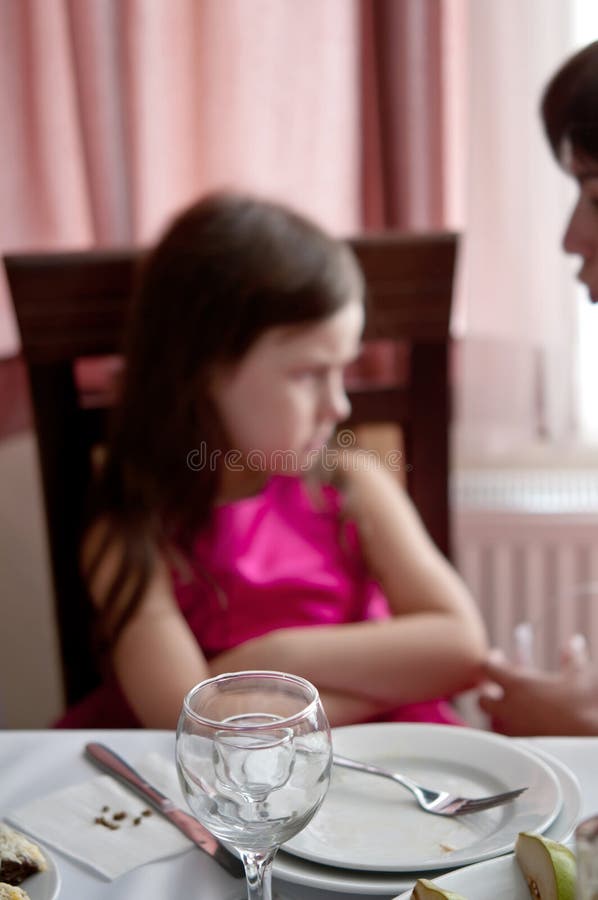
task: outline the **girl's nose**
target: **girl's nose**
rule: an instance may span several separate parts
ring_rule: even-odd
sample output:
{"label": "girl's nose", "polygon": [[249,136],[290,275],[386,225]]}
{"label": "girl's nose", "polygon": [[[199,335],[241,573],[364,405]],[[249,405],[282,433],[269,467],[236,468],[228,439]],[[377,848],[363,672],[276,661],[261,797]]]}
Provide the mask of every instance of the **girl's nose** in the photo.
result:
{"label": "girl's nose", "polygon": [[349,416],[351,412],[351,404],[344,388],[344,386],[335,400],[336,420],[339,422],[346,420]]}
{"label": "girl's nose", "polygon": [[562,245],[565,252],[586,257],[591,255],[598,242],[598,225],[590,220],[580,198],[574,208],[563,236]]}
{"label": "girl's nose", "polygon": [[335,422],[341,422],[349,417],[351,410],[351,404],[347,395],[342,375],[331,378],[327,386],[324,417],[329,418]]}

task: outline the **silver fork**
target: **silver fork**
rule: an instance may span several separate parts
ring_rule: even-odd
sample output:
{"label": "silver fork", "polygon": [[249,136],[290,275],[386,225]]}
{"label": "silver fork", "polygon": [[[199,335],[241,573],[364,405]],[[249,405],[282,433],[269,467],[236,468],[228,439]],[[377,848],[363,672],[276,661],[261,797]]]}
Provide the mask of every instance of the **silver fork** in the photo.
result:
{"label": "silver fork", "polygon": [[526,787],[489,796],[476,798],[460,797],[451,793],[437,791],[425,788],[400,773],[390,771],[371,764],[362,763],[339,755],[333,754],[333,761],[335,765],[387,778],[406,788],[413,794],[422,808],[429,813],[444,816],[455,816],[483,811],[512,801],[527,789]]}

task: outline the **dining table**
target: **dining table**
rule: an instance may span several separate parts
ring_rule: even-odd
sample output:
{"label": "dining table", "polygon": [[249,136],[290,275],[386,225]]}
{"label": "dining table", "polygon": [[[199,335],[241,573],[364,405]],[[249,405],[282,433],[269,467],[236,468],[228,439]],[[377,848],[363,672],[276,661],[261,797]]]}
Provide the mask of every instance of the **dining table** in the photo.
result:
{"label": "dining table", "polygon": [[[154,751],[174,758],[174,732],[146,730],[83,731],[37,730],[0,730],[0,819],[9,818],[12,810],[53,791],[88,780],[99,774],[84,754],[84,746],[93,740],[102,742],[133,763],[145,753]],[[138,867],[111,881],[53,848],[49,848],[61,878],[59,900],[158,900],[193,900],[241,900],[245,895],[244,882],[229,875],[208,856],[196,848]],[[598,813],[598,737],[538,737],[525,740],[525,746],[548,753],[568,767],[580,781],[582,800],[579,819]],[[275,897],[291,900],[367,900],[367,893],[352,894],[298,884],[275,877],[274,882]]]}

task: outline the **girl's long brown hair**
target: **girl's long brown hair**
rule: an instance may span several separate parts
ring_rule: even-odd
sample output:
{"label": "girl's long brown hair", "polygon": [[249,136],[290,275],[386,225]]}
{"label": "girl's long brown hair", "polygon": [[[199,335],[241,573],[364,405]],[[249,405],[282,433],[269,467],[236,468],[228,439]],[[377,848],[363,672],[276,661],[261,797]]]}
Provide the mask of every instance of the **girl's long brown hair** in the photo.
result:
{"label": "girl's long brown hair", "polygon": [[188,464],[188,455],[202,446],[206,452],[229,449],[208,392],[208,378],[215,363],[239,361],[264,330],[278,325],[310,323],[329,317],[351,298],[363,296],[362,276],[350,250],[311,222],[279,204],[236,194],[210,195],[180,214],[144,261],[132,306],[125,344],[125,365],[120,401],[116,410],[105,462],[98,480],[92,522],[102,535],[91,558],[84,553],[84,574],[90,583],[109,553],[117,558],[100,599],[102,646],[111,645],[142,599],[159,553],[189,555],[195,534],[207,524],[218,487],[218,473],[208,465],[198,470]]}

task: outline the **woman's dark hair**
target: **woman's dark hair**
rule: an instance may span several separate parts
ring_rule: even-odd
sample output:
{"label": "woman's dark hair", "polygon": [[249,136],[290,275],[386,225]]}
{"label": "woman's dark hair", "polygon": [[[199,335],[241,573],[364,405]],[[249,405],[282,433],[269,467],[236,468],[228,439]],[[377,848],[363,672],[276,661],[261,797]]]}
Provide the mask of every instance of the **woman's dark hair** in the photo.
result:
{"label": "woman's dark hair", "polygon": [[598,41],[590,44],[569,58],[551,79],[544,92],[541,107],[541,112],[546,133],[555,157],[560,160],[565,140],[569,143],[574,156],[598,160]]}
{"label": "woman's dark hair", "polygon": [[198,470],[188,465],[188,455],[201,446],[209,460],[211,450],[226,449],[226,441],[208,392],[208,379],[215,363],[239,361],[263,331],[275,326],[313,323],[334,314],[352,297],[363,297],[362,274],[349,248],[303,217],[278,204],[235,194],[209,195],[179,215],[143,262],[126,336],[124,376],[105,463],[98,481],[93,518],[103,536],[90,560],[83,554],[85,575],[90,581],[110,550],[118,548],[102,603],[103,644],[113,642],[141,599],[153,570],[157,551],[188,555],[196,532],[207,524],[218,486],[218,474],[209,464]]}

